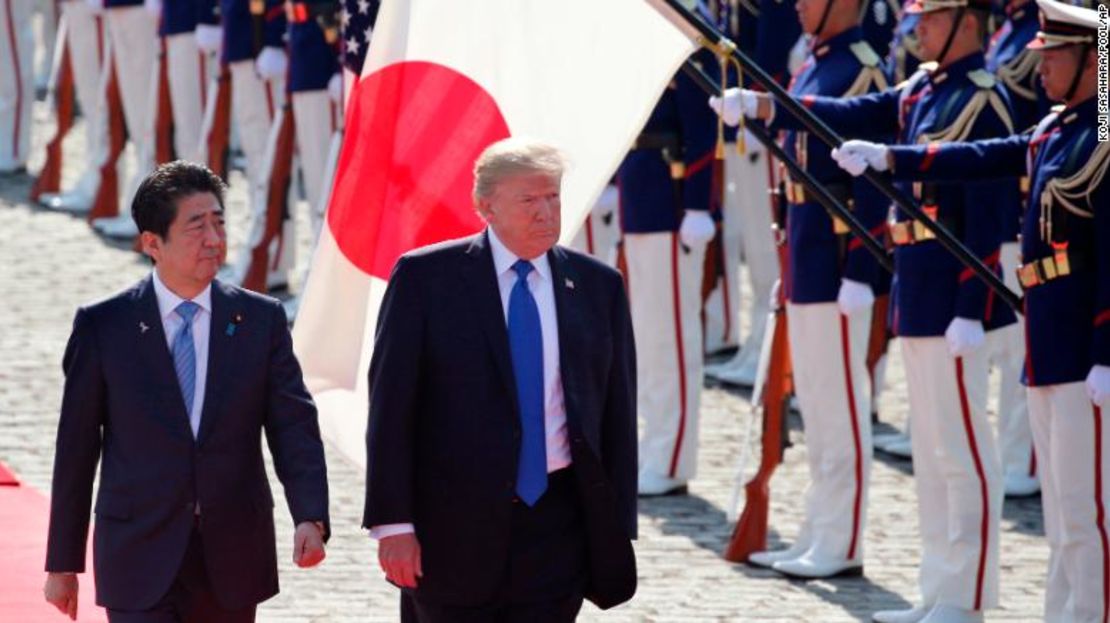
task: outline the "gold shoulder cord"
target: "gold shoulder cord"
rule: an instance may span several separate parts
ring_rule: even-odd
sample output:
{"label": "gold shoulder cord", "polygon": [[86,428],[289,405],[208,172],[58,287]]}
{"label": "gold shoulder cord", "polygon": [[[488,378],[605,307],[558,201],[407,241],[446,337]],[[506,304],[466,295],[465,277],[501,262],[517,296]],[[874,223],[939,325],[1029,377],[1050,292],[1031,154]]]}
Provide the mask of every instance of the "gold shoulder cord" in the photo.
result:
{"label": "gold shoulder cord", "polygon": [[1037,96],[1033,86],[1035,78],[1034,74],[1040,63],[1040,54],[1026,49],[1007,63],[998,68],[998,77],[1010,91],[1027,100],[1036,100]]}
{"label": "gold shoulder cord", "polygon": [[[1057,205],[1081,218],[1094,218],[1094,209],[1090,202],[1092,193],[1102,184],[1110,167],[1110,143],[1103,142],[1097,145],[1087,163],[1077,173],[1067,178],[1054,178],[1047,183],[1040,197],[1040,227],[1042,240],[1052,243],[1053,235],[1052,206]],[[1079,206],[1085,203],[1088,209]]]}
{"label": "gold shoulder cord", "polygon": [[1013,122],[1005,102],[993,88],[993,82],[987,84],[987,78],[993,81],[993,77],[988,73],[982,71],[982,75],[972,76],[972,80],[978,88],[976,93],[971,97],[955,120],[949,127],[930,133],[922,134],[918,139],[918,143],[947,142],[957,142],[965,140],[970,133],[979,115],[989,104],[1006,126],[1008,133],[1013,133]]}
{"label": "gold shoulder cord", "polygon": [[[739,87],[743,86],[743,69],[739,62],[732,54],[737,48],[735,43],[725,37],[721,37],[717,42],[713,42],[703,37],[699,37],[698,42],[701,46],[713,52],[718,58],[720,69],[721,93],[723,98],[727,85],[727,69],[729,62],[733,65],[737,72]],[[737,150],[740,155],[746,155],[745,118],[741,113],[737,136]],[[724,154],[723,121],[722,115],[718,115],[718,144],[717,153],[721,159]]]}

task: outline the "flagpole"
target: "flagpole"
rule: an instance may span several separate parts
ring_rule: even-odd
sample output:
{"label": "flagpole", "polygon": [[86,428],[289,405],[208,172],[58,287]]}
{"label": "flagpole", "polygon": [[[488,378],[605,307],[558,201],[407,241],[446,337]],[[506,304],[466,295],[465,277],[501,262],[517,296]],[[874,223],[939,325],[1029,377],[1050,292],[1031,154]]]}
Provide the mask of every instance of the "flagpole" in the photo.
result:
{"label": "flagpole", "polygon": [[[778,144],[761,124],[751,123],[744,127],[779,160],[788,168],[793,179],[799,181],[818,203],[841,219],[885,270],[893,273],[893,265],[890,255],[885,248],[858,219],[858,218],[792,158]],[[683,65],[682,69],[699,87],[709,95],[722,96],[720,86],[688,59]]]}
{"label": "flagpole", "polygon": [[[688,9],[678,0],[662,0],[666,5],[699,33],[703,40],[702,45],[716,52],[726,51],[759,84],[783,107],[812,133],[831,147],[840,147],[844,141],[824,122],[790,96],[785,89],[731,41],[701,17]],[[901,210],[920,223],[935,236],[936,241],[968,268],[1005,302],[1018,313],[1023,313],[1023,298],[1008,288],[1000,278],[957,238],[939,223],[928,216],[911,197],[894,185],[890,177],[868,168],[862,175]]]}

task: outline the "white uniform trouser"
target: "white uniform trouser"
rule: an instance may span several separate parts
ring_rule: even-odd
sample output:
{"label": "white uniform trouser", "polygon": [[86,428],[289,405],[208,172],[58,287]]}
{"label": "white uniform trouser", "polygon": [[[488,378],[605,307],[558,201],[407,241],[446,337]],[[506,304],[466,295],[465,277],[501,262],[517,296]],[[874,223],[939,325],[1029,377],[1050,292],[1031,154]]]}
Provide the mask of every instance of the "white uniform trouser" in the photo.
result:
{"label": "white uniform trouser", "polygon": [[35,65],[36,87],[46,86],[48,82],[53,63],[54,54],[56,50],[56,40],[60,15],[58,0],[37,0],[36,10],[40,15],[37,39],[40,44],[35,54]]}
{"label": "white uniform trouser", "polygon": [[612,206],[595,203],[579,230],[568,246],[573,249],[592,256],[601,261],[611,266],[616,266],[616,246],[620,236],[620,231],[616,209]]}
{"label": "white uniform trouser", "polygon": [[1106,620],[1110,561],[1110,548],[1108,544],[1107,501],[1110,490],[1110,428],[1105,411],[1092,405],[1082,382],[1027,388],[1033,437],[1039,462],[1045,530],[1050,549],[1044,621],[1100,623]]}
{"label": "white uniform trouser", "polygon": [[166,37],[166,47],[168,71],[168,78],[174,125],[174,145],[177,158],[199,163],[205,100],[204,96],[207,83],[206,63],[207,59],[197,46],[193,31]]}
{"label": "white uniform trouser", "polygon": [[229,64],[232,83],[232,116],[237,128],[241,146],[247,161],[247,177],[250,184],[249,205],[254,206],[259,199],[265,204],[266,196],[266,149],[272,123],[278,110],[284,105],[285,88],[283,79],[263,80],[256,72],[254,59],[249,59]]}
{"label": "white uniform trouser", "polygon": [[810,558],[823,561],[856,561],[863,559],[863,540],[872,457],[870,403],[870,382],[865,361],[870,327],[870,309],[848,317],[841,314],[836,303],[787,304],[788,332],[793,365],[793,380],[804,423],[810,483],[806,496],[806,520]]}
{"label": "white uniform trouser", "polygon": [[[1025,358],[1024,318],[1018,314],[1017,323],[987,333],[987,344],[991,364],[999,370],[1000,377],[998,415],[998,439],[1004,474],[1012,474],[1036,478],[1036,460],[1034,456],[1025,388],[1021,384],[1021,375]],[[1000,255],[1002,271],[1006,285],[1012,290],[1020,292],[1020,286],[1017,280],[1016,269],[1020,262],[1020,246],[1016,241],[1002,244]]]}
{"label": "white uniform trouser", "polygon": [[[325,185],[332,183],[327,177],[330,146],[339,124],[340,107],[331,99],[326,90],[294,92],[291,96],[295,125],[296,143],[310,217],[312,245],[313,249],[323,226],[327,207],[325,201]],[[301,260],[298,270],[300,286],[306,283],[311,254]],[[293,249],[297,246],[291,236],[282,247],[289,249],[291,265],[293,260]],[[283,235],[293,235],[283,230]]]}
{"label": "white uniform trouser", "polygon": [[34,38],[32,22],[33,4],[27,0],[0,0],[0,172],[11,171],[26,165],[30,148],[31,116],[32,105],[35,98],[34,85]]}
{"label": "white uniform trouser", "polygon": [[674,231],[644,234],[625,234],[623,247],[627,268],[627,285],[636,347],[638,378],[637,408],[644,425],[639,447],[641,472],[683,481],[691,480],[696,473],[699,410],[702,381],[702,333],[700,319],[700,287],[705,251],[704,244],[686,251]]}
{"label": "white uniform trouser", "polygon": [[128,206],[139,184],[153,170],[155,162],[155,115],[157,99],[158,71],[157,55],[160,48],[157,33],[157,19],[142,6],[107,9],[105,13],[128,136],[135,149],[137,160],[134,172],[123,196],[124,206]]}
{"label": "white uniform trouser", "polygon": [[69,48],[69,58],[73,74],[76,97],[85,126],[86,138],[85,155],[82,172],[73,191],[85,204],[92,203],[100,182],[100,163],[106,158],[109,147],[108,120],[104,87],[101,83],[109,46],[107,30],[102,14],[96,12],[85,2],[71,0],[61,3],[62,17],[66,23],[66,41]]}
{"label": "white uniform trouser", "polygon": [[778,260],[771,228],[772,212],[769,188],[769,157],[765,149],[753,140],[748,140],[746,156],[739,155],[734,144],[727,145],[725,165],[726,178],[723,221],[723,232],[725,271],[724,287],[717,286],[706,303],[706,350],[710,352],[738,343],[740,316],[740,257],[747,263],[752,295],[746,306],[749,311],[751,329],[735,359],[727,365],[731,368],[745,366],[755,369],[762,343],[768,314],[771,288],[779,276]]}
{"label": "white uniform trouser", "polygon": [[919,582],[924,604],[942,604],[975,611],[997,606],[999,575],[999,530],[1002,500],[1001,468],[986,411],[988,388],[988,366],[985,348],[961,358],[951,357],[944,337],[903,337],[901,342],[908,388],[914,471],[922,548]]}

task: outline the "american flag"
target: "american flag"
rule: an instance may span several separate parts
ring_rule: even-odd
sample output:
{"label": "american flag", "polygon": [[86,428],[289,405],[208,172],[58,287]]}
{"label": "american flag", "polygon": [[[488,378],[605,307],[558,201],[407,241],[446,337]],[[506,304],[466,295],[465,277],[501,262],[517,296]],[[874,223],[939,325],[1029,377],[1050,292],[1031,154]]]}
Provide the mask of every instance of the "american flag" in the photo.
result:
{"label": "american flag", "polygon": [[361,74],[363,63],[366,57],[370,42],[374,25],[379,9],[381,0],[343,0],[343,4],[339,14],[341,37],[341,54],[343,65],[357,76]]}

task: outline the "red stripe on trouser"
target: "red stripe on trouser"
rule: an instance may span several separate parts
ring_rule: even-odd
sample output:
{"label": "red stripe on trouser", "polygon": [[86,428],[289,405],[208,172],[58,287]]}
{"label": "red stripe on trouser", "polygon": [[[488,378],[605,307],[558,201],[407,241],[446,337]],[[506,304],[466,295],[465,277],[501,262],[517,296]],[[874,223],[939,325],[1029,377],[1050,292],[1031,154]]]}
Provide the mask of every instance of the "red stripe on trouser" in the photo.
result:
{"label": "red stripe on trouser", "polygon": [[1028,477],[1036,477],[1037,473],[1037,459],[1035,447],[1034,445],[1031,449],[1029,466]]}
{"label": "red stripe on trouser", "polygon": [[274,115],[274,105],[272,89],[270,81],[266,80],[264,83],[269,120],[272,122]]}
{"label": "red stripe on trouser", "polygon": [[587,251],[591,256],[595,254],[593,234],[592,223],[592,218],[588,214],[584,222],[587,247]]}
{"label": "red stripe on trouser", "polygon": [[23,103],[22,75],[20,64],[20,58],[16,38],[13,14],[10,0],[5,0],[5,7],[8,30],[8,37],[11,48],[16,87],[15,111],[14,116],[14,129],[12,139],[12,156],[17,162],[19,159],[19,140],[21,125],[21,110]]}
{"label": "red stripe on trouser", "polygon": [[720,251],[723,260],[722,262],[723,268],[722,272],[723,276],[720,286],[722,294],[723,320],[722,341],[727,341],[731,331],[731,308],[729,292],[729,287],[733,278],[729,270],[729,262],[722,235],[722,243]]}
{"label": "red stripe on trouser", "polygon": [[845,375],[846,391],[849,409],[855,456],[855,481],[856,487],[853,504],[852,535],[847,556],[849,560],[856,558],[856,553],[862,506],[863,466],[862,448],[856,404],[854,396],[850,344],[849,321],[847,316],[840,314],[842,352]]}
{"label": "red stripe on trouser", "polygon": [[971,419],[964,379],[963,357],[956,357],[956,377],[961,408],[963,424],[979,481],[982,504],[982,515],[980,533],[981,542],[980,549],[980,555],[976,580],[974,610],[981,610],[982,596],[989,537],[989,502],[987,484]]}
{"label": "red stripe on trouser", "polygon": [[1102,430],[1101,409],[1097,405],[1093,407],[1094,418],[1095,461],[1095,484],[1096,520],[1101,543],[1103,568],[1102,586],[1103,606],[1101,619],[1102,623],[1107,623],[1110,612],[1110,546],[1105,526],[1106,518],[1105,508],[1102,493],[1103,489],[1102,476]]}
{"label": "red stripe on trouser", "polygon": [[207,74],[206,65],[207,59],[205,53],[198,51],[198,74],[200,85],[200,98],[203,106],[206,105],[207,99]]}
{"label": "red stripe on trouser", "polygon": [[679,251],[677,234],[671,233],[671,242],[672,296],[674,313],[676,352],[677,356],[680,404],[678,429],[669,470],[669,476],[674,479],[684,437],[687,414],[686,409],[686,374],[683,347],[683,326],[681,310],[681,296],[679,270]]}

